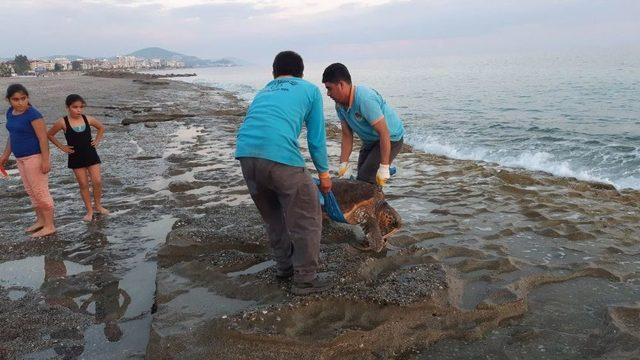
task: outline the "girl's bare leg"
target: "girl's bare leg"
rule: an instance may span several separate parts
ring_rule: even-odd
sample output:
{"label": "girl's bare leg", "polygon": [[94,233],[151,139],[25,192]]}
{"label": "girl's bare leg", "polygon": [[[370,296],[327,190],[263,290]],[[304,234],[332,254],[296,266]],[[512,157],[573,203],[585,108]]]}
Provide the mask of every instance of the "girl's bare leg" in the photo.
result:
{"label": "girl's bare leg", "polygon": [[32,179],[30,179],[32,172],[36,170],[30,169],[35,165],[30,162],[29,164],[33,166],[29,166],[23,162],[18,162],[19,169],[25,190],[29,196],[36,215],[36,220],[33,225],[30,226],[25,229],[25,232],[33,232],[40,229],[44,226],[44,218],[42,213],[34,199],[34,194],[32,190]]}
{"label": "girl's bare leg", "polygon": [[84,221],[91,221],[93,217],[93,209],[91,203],[90,195],[89,190],[89,180],[87,168],[82,168],[78,169],[73,169],[75,175],[79,186],[80,190],[81,197],[87,210],[86,215],[81,219]]}
{"label": "girl's bare leg", "polygon": [[39,209],[43,217],[43,222],[44,220],[43,226],[39,231],[35,232],[30,236],[34,237],[41,237],[45,236],[50,235],[56,232],[54,224],[54,211],[53,207],[48,207],[46,208]]}
{"label": "girl's bare leg", "polygon": [[89,166],[88,169],[90,176],[93,189],[93,194],[95,207],[98,212],[104,215],[108,215],[109,211],[103,207],[101,203],[102,193],[102,188],[101,173],[100,164]]}
{"label": "girl's bare leg", "polygon": [[40,229],[44,226],[44,217],[41,210],[37,208],[35,210],[36,218],[36,222],[32,225],[30,226],[25,229],[26,232],[33,232]]}

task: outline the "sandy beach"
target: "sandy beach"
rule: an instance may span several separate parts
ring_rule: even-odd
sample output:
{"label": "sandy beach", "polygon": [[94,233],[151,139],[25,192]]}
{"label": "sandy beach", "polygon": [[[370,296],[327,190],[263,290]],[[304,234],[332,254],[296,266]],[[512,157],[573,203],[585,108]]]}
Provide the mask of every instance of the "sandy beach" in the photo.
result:
{"label": "sandy beach", "polygon": [[[247,193],[237,161],[233,157],[235,134],[246,104],[230,92],[173,81],[139,81],[68,75],[50,78],[0,79],[2,89],[17,79],[31,91],[31,101],[45,116],[49,124],[64,113],[64,96],[76,91],[90,103],[86,112],[101,119],[108,128],[99,152],[103,161],[104,205],[113,213],[90,224],[82,223],[83,209],[73,176],[62,153],[54,149],[50,185],[56,206],[57,235],[32,241],[22,231],[32,219],[28,201],[14,167],[10,168],[11,179],[0,183],[0,323],[5,324],[0,335],[0,358],[169,358],[430,359],[488,358],[502,359],[587,358],[635,359],[640,355],[640,192],[539,173],[504,168],[488,163],[458,160],[407,150],[395,160],[399,173],[384,190],[390,204],[400,213],[404,226],[390,239],[388,251],[380,254],[362,253],[349,245],[363,234],[355,227],[324,222],[321,268],[334,279],[336,286],[325,294],[298,298],[289,294],[288,283],[276,282],[261,220]],[[338,164],[338,131],[329,129],[330,163]],[[6,141],[3,119],[0,141]]]}
{"label": "sandy beach", "polygon": [[[89,224],[80,221],[84,211],[73,174],[66,166],[66,155],[53,148],[50,185],[56,208],[57,236],[32,240],[22,231],[33,219],[29,203],[14,165],[7,167],[11,178],[0,183],[1,220],[0,225],[0,321],[5,325],[0,333],[0,353],[9,358],[32,357],[40,358],[63,357],[99,358],[144,357],[148,340],[155,289],[156,253],[178,216],[195,217],[204,212],[202,196],[212,197],[216,192],[193,195],[171,192],[186,184],[197,188],[196,180],[168,171],[171,158],[198,136],[198,130],[184,123],[187,119],[204,123],[216,116],[237,107],[237,101],[227,93],[164,81],[148,83],[122,79],[107,79],[73,75],[59,77],[0,79],[0,87],[18,80],[31,91],[31,101],[44,115],[48,124],[65,114],[64,99],[69,92],[81,93],[88,101],[87,113],[98,117],[107,127],[105,140],[98,150],[103,162],[104,201],[113,214]],[[121,125],[124,120],[137,120],[145,116],[161,121]],[[1,129],[2,142],[7,140],[3,117]],[[199,156],[202,163],[212,163],[212,156]],[[218,182],[204,179],[199,185]],[[3,102],[2,111],[8,106]]]}

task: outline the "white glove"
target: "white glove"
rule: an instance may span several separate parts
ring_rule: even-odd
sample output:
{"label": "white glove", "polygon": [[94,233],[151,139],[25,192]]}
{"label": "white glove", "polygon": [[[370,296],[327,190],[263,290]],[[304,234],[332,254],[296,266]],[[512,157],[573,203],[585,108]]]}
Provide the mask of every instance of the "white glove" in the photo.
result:
{"label": "white glove", "polygon": [[387,180],[390,178],[390,165],[386,165],[380,164],[378,170],[376,174],[376,181],[378,185],[382,186],[386,185]]}
{"label": "white glove", "polygon": [[338,172],[338,177],[345,179],[351,179],[353,175],[353,171],[351,165],[347,162],[342,162],[340,165]]}

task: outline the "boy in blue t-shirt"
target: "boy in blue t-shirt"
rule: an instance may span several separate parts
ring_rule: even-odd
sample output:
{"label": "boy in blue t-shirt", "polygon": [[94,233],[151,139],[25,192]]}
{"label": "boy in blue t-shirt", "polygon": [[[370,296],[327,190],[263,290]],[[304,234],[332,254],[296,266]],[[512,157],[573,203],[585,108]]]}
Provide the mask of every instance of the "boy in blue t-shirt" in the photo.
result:
{"label": "boy in blue t-shirt", "polygon": [[333,63],[324,70],[322,81],[326,87],[328,96],[336,102],[337,115],[341,122],[342,136],[339,176],[349,178],[351,174],[349,159],[353,146],[353,131],[357,134],[363,143],[359,155],[357,167],[357,179],[383,186],[390,177],[389,167],[392,161],[402,149],[404,133],[403,124],[396,112],[390,107],[376,90],[361,85],[357,86],[352,85],[351,76],[345,65],[338,63]]}
{"label": "boy in blue t-shirt", "polygon": [[298,295],[304,295],[325,290],[330,285],[327,281],[318,277],[316,273],[319,263],[319,254],[322,225],[322,215],[316,186],[306,168],[298,141],[304,123],[307,129],[307,142],[312,161],[319,174],[321,191],[328,192],[331,188],[326,145],[326,137],[321,93],[319,88],[302,78],[304,66],[301,56],[291,51],[283,51],[276,56],[273,65],[273,80],[266,85],[255,97],[237,134],[236,158],[240,160],[243,175],[253,200],[267,226],[268,236],[276,263],[276,277],[283,280],[293,277],[292,292]]}

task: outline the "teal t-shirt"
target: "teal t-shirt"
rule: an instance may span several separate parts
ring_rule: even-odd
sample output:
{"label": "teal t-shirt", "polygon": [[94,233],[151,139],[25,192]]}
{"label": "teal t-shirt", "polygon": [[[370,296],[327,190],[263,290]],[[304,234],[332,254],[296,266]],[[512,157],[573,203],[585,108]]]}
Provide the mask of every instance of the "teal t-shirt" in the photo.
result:
{"label": "teal t-shirt", "polygon": [[402,122],[394,109],[390,107],[377,91],[365,86],[359,85],[355,87],[355,92],[353,102],[349,110],[340,105],[336,104],[336,110],[339,119],[348,123],[353,132],[357,134],[363,142],[368,143],[379,142],[379,135],[371,124],[383,116],[390,133],[391,141],[398,141],[403,138],[405,131]]}
{"label": "teal t-shirt", "polygon": [[301,78],[291,77],[281,77],[273,80],[257,93],[248,110],[245,119],[238,132],[235,158],[253,157],[266,159],[291,166],[304,167],[305,163],[299,147],[298,139],[304,122],[307,129],[307,140],[310,154],[316,169],[320,172],[328,171],[328,161],[326,145],[326,136],[321,92],[317,86]]}

